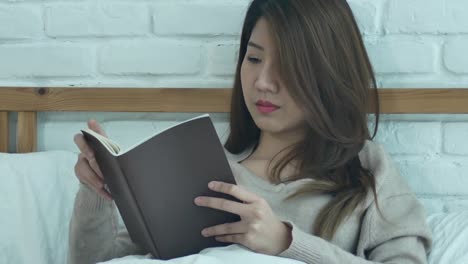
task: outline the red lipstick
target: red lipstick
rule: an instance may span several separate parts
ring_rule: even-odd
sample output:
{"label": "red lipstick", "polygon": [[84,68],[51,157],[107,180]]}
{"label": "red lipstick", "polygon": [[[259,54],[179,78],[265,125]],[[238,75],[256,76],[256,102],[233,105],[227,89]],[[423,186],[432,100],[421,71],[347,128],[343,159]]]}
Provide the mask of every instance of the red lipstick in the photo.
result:
{"label": "red lipstick", "polygon": [[276,105],[268,101],[258,100],[256,103],[257,108],[260,112],[265,114],[273,112],[280,108]]}

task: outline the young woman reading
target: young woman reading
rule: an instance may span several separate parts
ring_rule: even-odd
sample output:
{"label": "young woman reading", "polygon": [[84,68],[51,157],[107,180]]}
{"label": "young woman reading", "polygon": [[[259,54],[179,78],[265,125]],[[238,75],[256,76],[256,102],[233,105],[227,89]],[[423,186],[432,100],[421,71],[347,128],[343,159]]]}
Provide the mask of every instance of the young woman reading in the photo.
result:
{"label": "young woman reading", "polygon": [[[378,101],[375,78],[357,24],[346,0],[254,0],[248,9],[241,36],[239,57],[233,90],[230,117],[230,134],[224,146],[238,186],[214,181],[208,186],[213,190],[237,197],[242,203],[208,197],[197,197],[194,204],[239,214],[241,221],[207,228],[201,231],[204,236],[212,236],[221,241],[238,243],[256,252],[290,258],[309,263],[408,263],[415,264],[426,263],[426,256],[431,244],[431,234],[426,224],[424,210],[404,181],[389,156],[380,145],[372,141],[378,126]],[[103,178],[92,152],[79,133],[74,139],[81,151],[75,170],[81,186],[77,196],[70,228],[69,263],[93,263],[131,254],[146,254],[128,238],[127,230],[117,230],[117,213],[109,195],[103,188]],[[372,99],[377,107],[374,134],[370,135],[368,128],[367,110]],[[89,121],[89,128],[106,135],[95,121]]]}

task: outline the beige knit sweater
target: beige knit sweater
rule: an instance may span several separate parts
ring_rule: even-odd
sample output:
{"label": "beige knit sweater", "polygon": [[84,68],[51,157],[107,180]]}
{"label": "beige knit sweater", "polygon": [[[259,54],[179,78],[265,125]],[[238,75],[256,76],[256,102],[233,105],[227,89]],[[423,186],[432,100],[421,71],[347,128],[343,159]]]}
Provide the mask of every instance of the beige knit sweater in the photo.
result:
{"label": "beige knit sweater", "polygon": [[[329,242],[313,235],[313,224],[320,209],[330,200],[330,196],[302,195],[287,201],[283,199],[312,179],[305,179],[285,184],[274,185],[259,177],[239,163],[251,153],[251,148],[238,155],[226,153],[234,175],[238,184],[259,195],[267,201],[277,216],[292,227],[292,242],[289,248],[278,256],[296,259],[304,262],[317,264],[360,263],[427,263],[426,256],[431,244],[431,234],[426,223],[424,210],[400,175],[390,158],[379,145],[368,140],[359,155],[362,165],[375,174],[380,208],[386,220],[378,213],[373,195],[369,195],[345,221],[339,228],[333,239]],[[147,254],[130,240],[127,231],[118,229],[118,211],[113,203],[105,201],[83,184],[78,192],[70,225],[68,262],[72,264],[93,263],[132,254]]]}

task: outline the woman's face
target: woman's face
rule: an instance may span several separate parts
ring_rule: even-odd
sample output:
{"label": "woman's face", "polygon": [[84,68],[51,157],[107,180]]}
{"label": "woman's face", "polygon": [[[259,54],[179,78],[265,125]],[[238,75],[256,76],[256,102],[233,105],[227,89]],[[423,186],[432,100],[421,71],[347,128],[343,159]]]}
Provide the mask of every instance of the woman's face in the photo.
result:
{"label": "woman's face", "polygon": [[245,103],[252,117],[258,128],[264,132],[275,134],[280,134],[300,132],[303,127],[304,121],[304,113],[292,99],[282,81],[277,60],[278,55],[274,42],[270,33],[269,25],[265,19],[261,18],[254,28],[248,44],[246,54],[243,60],[241,70],[241,82]]}

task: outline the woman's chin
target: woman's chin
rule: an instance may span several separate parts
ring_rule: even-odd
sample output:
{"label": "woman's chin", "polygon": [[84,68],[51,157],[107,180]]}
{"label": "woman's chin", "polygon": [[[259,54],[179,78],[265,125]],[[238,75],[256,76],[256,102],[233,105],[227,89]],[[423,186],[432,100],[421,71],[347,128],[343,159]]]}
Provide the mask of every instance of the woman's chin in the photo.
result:
{"label": "woman's chin", "polygon": [[[256,119],[255,122],[258,128],[263,132],[276,133],[281,131],[280,127],[271,120],[262,120]],[[262,119],[261,117],[260,119]]]}

